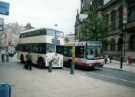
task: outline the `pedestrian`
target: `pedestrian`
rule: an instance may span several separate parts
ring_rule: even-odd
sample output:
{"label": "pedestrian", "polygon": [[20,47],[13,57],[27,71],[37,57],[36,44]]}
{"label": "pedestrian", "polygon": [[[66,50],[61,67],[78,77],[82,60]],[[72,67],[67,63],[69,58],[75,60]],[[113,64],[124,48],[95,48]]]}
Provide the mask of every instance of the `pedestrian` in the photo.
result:
{"label": "pedestrian", "polygon": [[52,67],[54,59],[52,59],[49,61],[48,72],[52,72]]}
{"label": "pedestrian", "polygon": [[128,54],[128,64],[131,64],[132,62],[132,58],[131,54]]}
{"label": "pedestrian", "polygon": [[31,54],[29,52],[26,56],[26,69],[32,70],[32,63]]}
{"label": "pedestrian", "polygon": [[2,62],[6,61],[4,59],[4,54],[1,54],[1,55]]}
{"label": "pedestrian", "polygon": [[5,52],[4,48],[1,52],[1,58],[2,62],[5,62]]}
{"label": "pedestrian", "polygon": [[20,63],[24,64],[25,63],[24,58],[24,57],[21,53],[20,59]]}
{"label": "pedestrian", "polygon": [[10,61],[9,60],[9,54],[7,49],[6,54],[6,62]]}
{"label": "pedestrian", "polygon": [[107,64],[108,58],[108,56],[106,54],[104,60],[105,64]]}
{"label": "pedestrian", "polygon": [[109,55],[110,63],[112,62],[112,58],[114,57],[110,56]]}

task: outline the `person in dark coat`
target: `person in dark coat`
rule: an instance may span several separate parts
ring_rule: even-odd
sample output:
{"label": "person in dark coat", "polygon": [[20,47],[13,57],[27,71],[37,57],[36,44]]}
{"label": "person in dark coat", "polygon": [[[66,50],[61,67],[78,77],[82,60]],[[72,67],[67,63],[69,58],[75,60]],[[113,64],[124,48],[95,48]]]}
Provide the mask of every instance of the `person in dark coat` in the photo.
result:
{"label": "person in dark coat", "polygon": [[2,62],[5,62],[5,53],[6,53],[4,49],[1,51],[1,58]]}
{"label": "person in dark coat", "polygon": [[6,62],[9,62],[9,54],[7,49],[6,54]]}
{"label": "person in dark coat", "polygon": [[26,67],[27,69],[32,70],[32,63],[31,54],[29,52],[26,56],[27,60],[26,63]]}
{"label": "person in dark coat", "polygon": [[108,58],[108,56],[106,54],[104,60],[105,64],[107,64]]}

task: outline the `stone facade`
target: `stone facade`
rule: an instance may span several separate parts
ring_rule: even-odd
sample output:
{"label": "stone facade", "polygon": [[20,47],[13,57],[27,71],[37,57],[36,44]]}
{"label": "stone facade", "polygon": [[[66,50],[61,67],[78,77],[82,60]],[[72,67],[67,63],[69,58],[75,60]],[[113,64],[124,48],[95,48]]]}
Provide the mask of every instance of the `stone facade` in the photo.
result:
{"label": "stone facade", "polygon": [[81,13],[87,13],[87,11],[88,11],[91,4],[92,0],[81,0]]}
{"label": "stone facade", "polygon": [[81,22],[79,18],[79,12],[77,11],[76,19],[75,26],[75,39],[77,40],[79,37],[80,28]]}
{"label": "stone facade", "polygon": [[101,9],[104,3],[103,0],[81,0],[81,6],[80,13],[78,10],[77,12],[75,26],[75,39],[79,41],[80,41],[80,32],[79,34],[81,26],[81,24],[84,22],[82,21],[86,19],[88,15],[87,15],[89,10],[92,10],[93,8],[97,10],[100,16],[101,14],[101,10],[98,9]]}
{"label": "stone facade", "polygon": [[[123,30],[123,8],[124,10],[123,4],[123,0],[111,0],[104,5],[103,4],[103,0],[88,0],[81,0],[81,13],[87,13],[87,11],[83,9],[91,10],[89,9],[92,8],[96,8],[97,12],[101,13],[99,14],[105,17],[107,22],[108,28],[108,34],[106,38],[105,37],[104,46],[104,53],[112,56],[117,59],[120,58],[121,50],[123,46],[122,44],[123,40],[123,36],[125,32]],[[125,47],[126,56],[130,55],[134,60],[135,58],[135,0],[126,0],[127,16],[125,12],[125,14],[127,18],[126,30]],[[76,36],[79,35],[79,31],[81,24],[81,23],[78,17],[79,17],[79,13],[77,13],[76,19],[75,30],[75,34]],[[76,37],[76,39],[79,39],[79,37]],[[88,6],[89,3],[90,6]],[[86,1],[87,1],[87,5],[86,2]]]}
{"label": "stone facade", "polygon": [[[106,41],[108,42],[106,46],[105,52],[106,54],[114,56],[116,58],[120,58],[121,48],[123,48],[122,44],[123,36],[123,32],[124,34],[123,29],[123,0],[112,0],[109,2],[105,5],[104,4],[103,13],[106,18],[107,18],[109,27],[108,28],[108,36],[106,37]],[[126,49],[125,53],[127,58],[129,54],[131,56],[132,56],[133,59],[135,59],[135,32],[134,34],[135,30],[135,12],[134,13],[133,9],[135,10],[135,1],[133,0],[127,0],[126,5],[127,3],[127,19],[126,30],[125,51]]]}

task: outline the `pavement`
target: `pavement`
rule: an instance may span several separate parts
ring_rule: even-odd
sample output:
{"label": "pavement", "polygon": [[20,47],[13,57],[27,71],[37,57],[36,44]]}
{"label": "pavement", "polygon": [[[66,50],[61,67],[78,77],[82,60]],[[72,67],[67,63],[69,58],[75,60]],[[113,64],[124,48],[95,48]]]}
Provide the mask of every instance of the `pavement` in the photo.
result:
{"label": "pavement", "polygon": [[112,62],[110,64],[108,61],[108,63],[104,65],[104,67],[109,68],[118,69],[131,72],[135,73],[135,63],[129,64],[127,63],[123,63],[123,67],[124,68],[120,69],[120,61],[112,60]]}
{"label": "pavement", "polygon": [[23,65],[15,61],[11,61],[7,63],[1,63],[0,66],[0,81],[1,83],[5,82],[6,83],[10,83],[12,86],[12,97],[134,97],[135,93],[135,89],[125,86],[113,83],[112,83],[102,80],[89,76],[87,76],[88,72],[90,74],[93,72],[91,71],[84,71],[76,70],[74,75],[71,75],[69,70],[68,68],[60,69],[53,69],[53,72],[49,73],[47,69],[44,69],[32,68],[32,71],[30,71],[23,69]]}

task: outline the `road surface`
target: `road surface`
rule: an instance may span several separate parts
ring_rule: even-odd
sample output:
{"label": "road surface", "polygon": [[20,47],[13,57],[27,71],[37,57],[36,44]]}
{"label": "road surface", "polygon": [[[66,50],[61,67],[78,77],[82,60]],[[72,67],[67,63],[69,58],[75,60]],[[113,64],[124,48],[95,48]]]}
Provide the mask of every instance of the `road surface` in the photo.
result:
{"label": "road surface", "polygon": [[[50,74],[47,69],[42,69],[34,68],[30,71],[23,69],[23,65],[16,62],[10,62],[8,63],[1,63],[0,66],[0,82],[2,83],[4,82],[12,84],[12,97],[134,97],[135,93],[135,90],[134,83],[130,82],[124,82],[123,77],[123,75],[125,80],[130,79],[130,81],[134,81],[133,75],[135,75],[135,74],[131,74],[127,72],[120,71],[113,69],[104,68],[103,70],[91,71],[76,70],[74,75],[70,75],[70,71],[68,68],[60,69],[54,69]],[[128,83],[127,84],[127,85],[124,84]]]}

